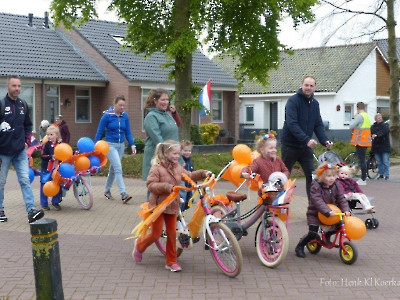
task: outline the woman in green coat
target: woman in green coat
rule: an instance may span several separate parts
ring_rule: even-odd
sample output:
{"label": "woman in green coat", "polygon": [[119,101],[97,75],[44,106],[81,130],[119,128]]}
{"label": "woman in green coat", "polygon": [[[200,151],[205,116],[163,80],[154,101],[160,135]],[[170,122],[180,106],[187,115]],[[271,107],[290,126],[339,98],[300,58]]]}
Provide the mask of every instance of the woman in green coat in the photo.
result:
{"label": "woman in green coat", "polygon": [[145,117],[144,122],[144,127],[147,138],[145,144],[143,161],[142,172],[142,179],[146,181],[151,165],[151,161],[154,155],[155,149],[158,143],[163,142],[166,140],[172,140],[179,141],[179,136],[178,127],[173,117],[168,113],[167,109],[169,105],[169,96],[166,90],[159,88],[150,91],[147,97],[144,110]]}

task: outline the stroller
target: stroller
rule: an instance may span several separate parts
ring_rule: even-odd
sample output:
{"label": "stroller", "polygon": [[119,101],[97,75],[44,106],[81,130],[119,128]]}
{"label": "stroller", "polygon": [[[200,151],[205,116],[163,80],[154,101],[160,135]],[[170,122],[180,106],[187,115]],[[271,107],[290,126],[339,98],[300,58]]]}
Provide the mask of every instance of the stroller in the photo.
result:
{"label": "stroller", "polygon": [[[374,229],[378,228],[379,224],[378,219],[374,216],[376,212],[369,212],[363,211],[363,207],[358,199],[349,199],[348,201],[352,216],[353,215],[368,215],[369,217],[365,220],[365,224],[367,229]],[[326,162],[333,164],[336,164],[339,168],[345,165],[345,164],[339,154],[331,150],[326,151],[317,158],[315,154],[313,154],[316,161],[319,164]],[[373,198],[367,198],[372,202]]]}

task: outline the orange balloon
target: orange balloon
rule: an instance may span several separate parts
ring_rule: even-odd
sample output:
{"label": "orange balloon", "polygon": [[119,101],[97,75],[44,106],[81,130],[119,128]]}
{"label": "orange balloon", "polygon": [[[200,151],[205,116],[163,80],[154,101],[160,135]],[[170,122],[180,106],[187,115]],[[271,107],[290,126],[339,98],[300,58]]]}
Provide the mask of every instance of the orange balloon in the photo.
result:
{"label": "orange balloon", "polygon": [[75,162],[75,169],[79,171],[81,171],[88,170],[90,167],[90,161],[88,157],[84,156],[81,156],[77,158]]}
{"label": "orange balloon", "polygon": [[60,189],[60,186],[56,183],[53,181],[47,181],[43,186],[43,192],[46,196],[51,197],[53,197],[57,195]]}
{"label": "orange balloon", "polygon": [[70,145],[66,143],[59,143],[54,149],[54,154],[57,160],[63,161],[67,160],[72,157],[73,153],[73,151]]}
{"label": "orange balloon", "polygon": [[248,165],[238,163],[240,164],[238,164],[232,168],[231,175],[234,184],[236,183],[241,184],[239,183],[243,182],[244,178],[241,177],[241,175],[243,168],[244,168]]}
{"label": "orange balloon", "polygon": [[47,135],[42,139],[42,143],[43,145],[47,143],[48,139]]}
{"label": "orange balloon", "polygon": [[366,231],[366,227],[363,221],[360,219],[356,217],[352,216],[349,216],[344,218],[344,222],[347,236],[351,239],[352,239],[356,240],[361,238],[365,235]]}
{"label": "orange balloon", "polygon": [[31,157],[29,157],[29,166],[32,167],[33,165],[33,158]]}
{"label": "orange balloon", "polygon": [[239,144],[235,146],[232,151],[232,155],[235,161],[236,161],[240,164],[245,164],[246,166],[250,164],[252,161],[252,152],[250,148],[247,145],[243,144]]}
{"label": "orange balloon", "polygon": [[[340,221],[340,217],[335,215],[336,216],[325,217],[322,213],[318,212],[318,217],[322,224],[327,225],[333,225],[339,222]],[[342,212],[341,211],[338,207],[332,204],[327,204],[333,212],[338,213]]]}
{"label": "orange balloon", "polygon": [[107,142],[103,140],[100,140],[95,144],[94,149],[97,152],[99,152],[105,155],[107,155],[107,154],[109,150],[109,146]]}
{"label": "orange balloon", "polygon": [[226,180],[232,182],[231,171],[233,167],[237,165],[237,162],[236,161],[232,161],[232,163],[230,165],[225,171],[222,175],[221,177]]}

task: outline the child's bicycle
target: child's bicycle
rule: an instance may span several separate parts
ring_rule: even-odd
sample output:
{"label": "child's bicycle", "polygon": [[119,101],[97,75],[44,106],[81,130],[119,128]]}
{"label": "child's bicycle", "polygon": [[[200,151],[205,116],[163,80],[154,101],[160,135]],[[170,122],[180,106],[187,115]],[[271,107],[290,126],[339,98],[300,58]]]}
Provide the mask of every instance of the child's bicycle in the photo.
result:
{"label": "child's bicycle", "polygon": [[[287,189],[282,189],[284,184],[287,179],[283,173],[276,172],[275,176],[270,183],[263,185],[263,195],[258,197],[258,201],[257,205],[247,212],[241,214],[241,203],[248,196],[237,192],[246,181],[243,181],[236,191],[227,193],[226,197],[229,201],[224,203],[218,195],[214,201],[215,205],[211,209],[212,214],[220,217],[221,221],[228,226],[238,240],[243,236],[247,236],[250,227],[261,219],[257,227],[255,235],[255,245],[259,259],[266,266],[272,268],[279,266],[286,257],[289,247],[289,239],[287,230],[289,218],[289,207],[294,187],[294,181],[290,183]],[[256,181],[260,180],[259,175],[252,174],[253,180]],[[246,222],[242,223],[243,220],[250,217]]]}
{"label": "child's bicycle", "polygon": [[88,210],[93,206],[93,197],[91,179],[91,174],[90,170],[86,171],[82,171],[78,173],[74,176],[61,184],[60,188],[63,188],[63,193],[69,190],[72,185],[73,188],[73,192],[76,199],[78,203],[83,209]]}
{"label": "child's bicycle", "polygon": [[[210,185],[214,183],[215,175],[207,178],[205,182],[201,184],[197,184],[184,174],[183,178],[193,186],[188,188],[184,186],[175,186],[168,198],[175,199],[179,196],[179,190],[185,190],[190,191],[197,190],[199,194],[200,200],[197,205],[191,221],[187,224],[182,213],[179,214],[177,224],[177,255],[179,256],[184,250],[188,250],[192,248],[193,244],[199,241],[198,234],[202,227],[203,238],[205,245],[205,250],[209,250],[218,268],[226,275],[230,277],[235,277],[240,273],[243,262],[241,250],[238,242],[233,234],[227,226],[219,221],[220,220],[211,214],[210,207],[207,200],[206,192]],[[164,234],[155,242],[157,247],[165,256],[166,250],[166,235]],[[133,231],[136,231],[137,226]]]}
{"label": "child's bicycle", "polygon": [[322,247],[329,249],[335,248],[339,248],[339,254],[342,261],[345,264],[351,265],[357,260],[358,256],[358,252],[356,247],[351,241],[351,239],[347,236],[343,217],[346,214],[341,212],[339,213],[335,213],[336,216],[339,216],[340,220],[339,222],[337,231],[335,233],[333,242],[329,243],[325,235],[325,233],[320,227],[319,234],[315,240],[309,242],[306,246],[308,250],[311,254],[315,254],[319,253]]}

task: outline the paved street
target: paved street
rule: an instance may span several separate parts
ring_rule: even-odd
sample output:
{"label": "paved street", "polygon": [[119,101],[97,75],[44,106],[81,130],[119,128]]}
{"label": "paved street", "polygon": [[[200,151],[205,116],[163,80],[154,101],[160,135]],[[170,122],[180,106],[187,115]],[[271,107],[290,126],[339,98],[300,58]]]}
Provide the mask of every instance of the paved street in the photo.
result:
{"label": "paved street", "polygon": [[[322,249],[318,255],[307,254],[305,260],[294,255],[295,245],[307,229],[305,216],[306,204],[304,180],[298,180],[294,199],[291,205],[292,216],[289,229],[290,245],[289,252],[284,262],[276,269],[268,269],[260,263],[254,245],[254,228],[240,241],[244,264],[241,274],[233,280],[225,276],[216,268],[211,256],[199,242],[192,250],[184,252],[179,259],[183,272],[171,273],[164,269],[164,259],[154,245],[147,250],[141,264],[136,264],[131,257],[133,241],[124,239],[130,235],[131,228],[139,222],[137,211],[145,198],[146,188],[141,180],[126,179],[127,191],[135,196],[128,205],[123,205],[120,200],[103,200],[104,177],[93,177],[94,206],[87,212],[78,206],[71,189],[61,204],[63,210],[46,212],[45,218],[57,219],[64,293],[65,299],[291,299],[400,299],[399,219],[400,203],[399,198],[400,166],[393,166],[391,172],[391,181],[369,181],[363,189],[367,195],[374,198],[379,229],[369,230],[363,239],[354,241],[359,253],[358,261],[349,267],[340,261],[338,249]],[[35,299],[35,291],[30,230],[15,173],[10,171],[6,188],[5,211],[9,222],[0,223],[0,299]],[[37,177],[33,184],[37,204],[39,196],[39,181]],[[225,192],[233,187],[228,183],[220,183],[219,192]],[[244,207],[250,207],[256,200],[253,192]],[[117,197],[117,189],[113,188],[112,193]],[[360,216],[364,221],[367,216]]]}

